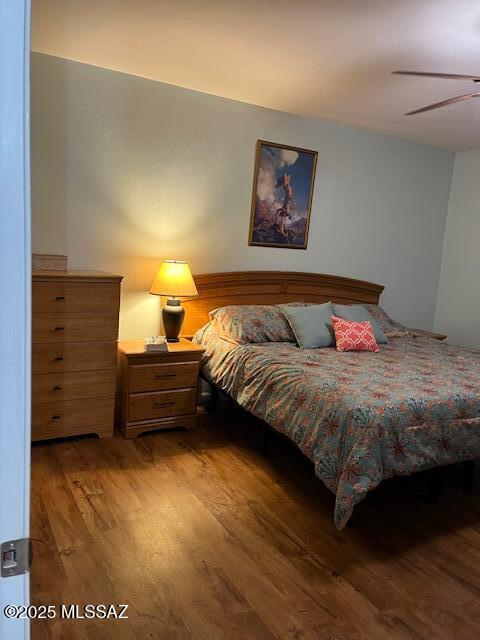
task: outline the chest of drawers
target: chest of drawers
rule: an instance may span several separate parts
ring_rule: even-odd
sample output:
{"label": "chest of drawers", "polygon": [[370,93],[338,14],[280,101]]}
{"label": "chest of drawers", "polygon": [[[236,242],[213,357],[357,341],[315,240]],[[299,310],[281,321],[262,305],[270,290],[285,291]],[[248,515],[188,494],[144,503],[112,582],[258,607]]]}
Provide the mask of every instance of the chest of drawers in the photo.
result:
{"label": "chest of drawers", "polygon": [[33,271],[32,279],[32,441],[91,433],[104,437],[112,435],[113,429],[119,304],[121,276],[100,272],[77,271],[55,272]]}

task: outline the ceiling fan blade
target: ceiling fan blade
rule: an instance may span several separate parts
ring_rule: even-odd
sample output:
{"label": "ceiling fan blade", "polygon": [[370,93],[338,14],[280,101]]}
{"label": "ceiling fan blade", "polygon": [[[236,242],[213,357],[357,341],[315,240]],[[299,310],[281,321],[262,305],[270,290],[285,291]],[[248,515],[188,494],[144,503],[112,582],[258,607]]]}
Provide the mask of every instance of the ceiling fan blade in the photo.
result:
{"label": "ceiling fan blade", "polygon": [[429,72],[422,72],[402,70],[397,70],[392,72],[393,74],[414,76],[427,77],[437,78],[452,79],[460,79],[476,81],[480,81],[480,77],[476,76],[457,74],[452,74]]}
{"label": "ceiling fan blade", "polygon": [[436,103],[429,105],[425,107],[414,110],[407,113],[404,115],[412,115],[424,112],[443,107],[448,105],[467,100],[471,98],[480,96],[480,92],[471,93],[462,95]]}

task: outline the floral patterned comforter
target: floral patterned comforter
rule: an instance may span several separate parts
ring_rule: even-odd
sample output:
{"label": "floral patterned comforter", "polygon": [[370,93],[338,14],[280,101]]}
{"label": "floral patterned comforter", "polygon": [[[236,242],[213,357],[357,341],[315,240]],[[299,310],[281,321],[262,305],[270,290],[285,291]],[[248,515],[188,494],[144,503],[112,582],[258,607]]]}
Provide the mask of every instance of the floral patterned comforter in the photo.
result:
{"label": "floral patterned comforter", "polygon": [[456,347],[433,339],[409,336],[393,339],[377,353],[359,352],[338,352],[333,348],[302,350],[292,343],[233,344],[218,337],[209,324],[198,331],[194,339],[206,348],[203,363],[203,373],[207,379],[230,395],[244,408],[287,436],[314,462],[316,474],[336,496],[335,523],[339,530],[345,526],[355,506],[384,479],[397,475],[405,475],[428,468],[480,457],[480,351]]}

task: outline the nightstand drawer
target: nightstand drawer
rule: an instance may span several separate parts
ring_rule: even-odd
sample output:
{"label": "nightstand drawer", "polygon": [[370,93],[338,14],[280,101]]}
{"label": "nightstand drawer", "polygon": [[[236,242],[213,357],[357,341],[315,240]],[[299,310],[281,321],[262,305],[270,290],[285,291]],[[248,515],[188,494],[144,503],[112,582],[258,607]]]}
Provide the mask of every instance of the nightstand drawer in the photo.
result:
{"label": "nightstand drawer", "polygon": [[79,371],[115,368],[117,359],[117,342],[80,342],[76,343],[50,343],[46,344],[38,343],[32,346],[32,374],[67,371]]}
{"label": "nightstand drawer", "polygon": [[114,369],[108,370],[101,370],[65,373],[33,374],[32,378],[32,404],[87,398],[99,396],[113,396],[115,393],[115,386],[116,378]]}
{"label": "nightstand drawer", "polygon": [[73,313],[117,313],[119,305],[119,284],[103,283],[76,283],[59,281],[57,282],[35,282],[32,291],[32,313],[52,312]]}
{"label": "nightstand drawer", "polygon": [[196,402],[197,390],[196,389],[166,391],[154,393],[147,393],[131,394],[129,398],[129,422],[133,422],[180,415],[191,414],[196,413]]}
{"label": "nightstand drawer", "polygon": [[81,429],[80,433],[88,433],[91,427],[112,424],[113,418],[113,406],[112,397],[107,396],[91,399],[89,401],[81,400],[60,401],[35,405],[35,409],[32,413],[32,440],[61,436],[68,436],[71,429],[71,436],[80,432],[76,429]]}
{"label": "nightstand drawer", "polygon": [[32,329],[32,339],[33,343],[96,341],[111,341],[116,340],[118,332],[118,314],[87,314],[83,313],[73,314],[59,312],[57,313],[38,313],[33,316]]}
{"label": "nightstand drawer", "polygon": [[130,368],[130,375],[129,388],[131,393],[155,391],[174,389],[184,389],[190,387],[196,387],[199,370],[199,362],[192,362],[190,363],[181,363],[146,365],[132,365]]}

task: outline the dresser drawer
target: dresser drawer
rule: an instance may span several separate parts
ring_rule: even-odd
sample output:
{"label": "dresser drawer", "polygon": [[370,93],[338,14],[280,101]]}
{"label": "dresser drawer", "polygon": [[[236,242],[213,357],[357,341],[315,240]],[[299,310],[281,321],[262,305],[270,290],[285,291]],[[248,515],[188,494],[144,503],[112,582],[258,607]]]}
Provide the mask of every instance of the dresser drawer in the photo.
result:
{"label": "dresser drawer", "polygon": [[65,436],[72,434],[79,433],[78,428],[83,433],[88,433],[91,427],[112,424],[114,407],[113,397],[106,396],[91,399],[87,402],[83,400],[58,401],[35,405],[35,409],[32,413],[32,440],[40,439],[48,437]]}
{"label": "dresser drawer", "polygon": [[153,393],[147,393],[131,394],[129,398],[129,422],[131,422],[189,414],[196,413],[196,402],[197,388],[188,390],[176,390]]}
{"label": "dresser drawer", "polygon": [[32,377],[32,404],[96,397],[97,396],[114,395],[116,378],[114,369],[106,370],[63,373],[35,374]]}
{"label": "dresser drawer", "polygon": [[32,374],[70,371],[79,371],[115,368],[117,355],[117,342],[110,342],[49,343],[37,343],[32,346]]}
{"label": "dresser drawer", "polygon": [[56,282],[34,282],[32,289],[32,313],[47,313],[51,312],[74,313],[117,313],[119,305],[119,284],[107,283],[76,283],[60,281]]}
{"label": "dresser drawer", "polygon": [[50,342],[109,341],[116,340],[118,332],[118,314],[87,314],[81,313],[73,314],[58,312],[56,313],[37,313],[32,316],[32,339],[33,343]]}
{"label": "dresser drawer", "polygon": [[129,388],[131,393],[142,392],[166,390],[171,389],[184,389],[188,387],[196,387],[199,370],[199,362],[192,362],[182,364],[174,363],[170,364],[134,365],[130,366],[130,371]]}

